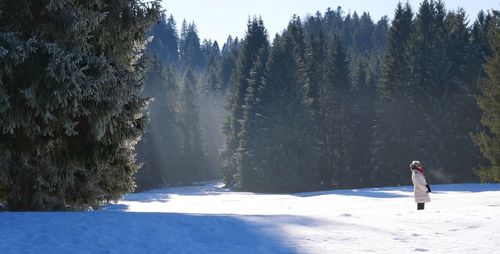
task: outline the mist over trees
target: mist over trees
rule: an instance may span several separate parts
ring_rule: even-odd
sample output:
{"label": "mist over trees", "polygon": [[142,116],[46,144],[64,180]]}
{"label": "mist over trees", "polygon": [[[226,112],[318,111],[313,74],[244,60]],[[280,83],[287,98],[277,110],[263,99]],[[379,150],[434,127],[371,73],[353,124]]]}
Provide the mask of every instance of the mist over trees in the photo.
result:
{"label": "mist over trees", "polygon": [[442,1],[423,1],[418,10],[412,10],[409,5],[398,4],[390,26],[386,17],[374,23],[367,13],[345,15],[341,8],[320,13],[302,20],[294,16],[284,32],[275,37],[270,47],[263,47],[261,42],[254,42],[255,26],[263,26],[263,21],[255,18],[250,20],[240,56],[228,89],[229,112],[228,121],[225,127],[226,143],[221,157],[225,181],[228,186],[242,190],[280,192],[335,188],[344,188],[409,184],[407,163],[418,158],[429,168],[430,182],[437,183],[478,181],[478,177],[473,170],[486,161],[470,135],[482,129],[480,121],[481,112],[475,101],[478,91],[478,82],[485,76],[482,65],[491,51],[487,36],[493,14],[481,12],[473,24],[469,26],[464,10],[447,11]]}
{"label": "mist over trees", "polygon": [[245,191],[286,192],[410,184],[408,162],[418,159],[428,168],[429,182],[435,183],[499,181],[498,96],[498,12],[480,12],[474,21],[462,10],[447,10],[442,1],[424,0],[416,11],[401,3],[396,6],[392,18],[384,17],[374,23],[369,13],[347,13],[340,7],[302,18],[294,16],[281,34],[269,35],[261,17],[249,18],[244,38],[228,37],[224,43],[199,38],[196,23],[183,21],[179,26],[173,16],[159,10],[159,2],[115,1],[31,3],[27,1],[3,1],[0,7],[0,203],[12,210],[79,210],[117,200],[126,192],[167,186],[192,184],[201,181],[222,178],[227,187]]}

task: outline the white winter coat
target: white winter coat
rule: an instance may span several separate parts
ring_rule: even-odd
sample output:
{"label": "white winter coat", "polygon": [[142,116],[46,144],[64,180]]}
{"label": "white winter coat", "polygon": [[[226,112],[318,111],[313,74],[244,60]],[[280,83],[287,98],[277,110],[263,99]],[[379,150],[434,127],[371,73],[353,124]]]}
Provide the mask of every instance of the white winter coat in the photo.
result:
{"label": "white winter coat", "polygon": [[427,186],[426,188],[427,183],[425,178],[423,174],[420,172],[416,170],[412,170],[412,180],[414,187],[414,194],[415,202],[418,203],[424,203],[429,202],[431,201],[429,196]]}

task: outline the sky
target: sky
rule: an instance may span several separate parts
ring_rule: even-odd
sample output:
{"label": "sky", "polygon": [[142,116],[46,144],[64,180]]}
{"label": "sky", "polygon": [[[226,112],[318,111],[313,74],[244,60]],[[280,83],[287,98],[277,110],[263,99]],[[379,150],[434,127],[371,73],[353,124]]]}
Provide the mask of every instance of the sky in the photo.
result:
{"label": "sky", "polygon": [[[346,14],[355,12],[359,14],[368,11],[375,22],[386,14],[391,20],[399,0],[250,0],[162,0],[162,5],[169,17],[171,13],[177,22],[177,28],[180,29],[183,20],[196,23],[201,40],[205,39],[218,40],[220,47],[225,42],[229,34],[242,38],[245,34],[248,18],[256,15],[261,16],[271,38],[277,33],[281,33],[285,29],[293,14],[303,17],[314,14],[319,10],[322,14],[329,7],[335,9],[340,5]],[[480,10],[500,9],[500,0],[444,0],[446,9],[453,10],[462,7],[468,15],[470,21],[474,20]],[[416,13],[421,0],[410,0],[408,1]]]}

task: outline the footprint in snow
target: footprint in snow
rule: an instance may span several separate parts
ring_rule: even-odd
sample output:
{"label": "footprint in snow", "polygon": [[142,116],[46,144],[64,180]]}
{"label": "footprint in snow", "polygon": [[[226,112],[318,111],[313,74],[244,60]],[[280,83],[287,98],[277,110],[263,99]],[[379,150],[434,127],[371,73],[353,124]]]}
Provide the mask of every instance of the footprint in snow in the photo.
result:
{"label": "footprint in snow", "polygon": [[415,248],[414,251],[422,252],[426,252],[430,250],[428,250],[423,248]]}
{"label": "footprint in snow", "polygon": [[403,243],[408,243],[408,240],[403,238],[397,237],[395,237],[392,239]]}

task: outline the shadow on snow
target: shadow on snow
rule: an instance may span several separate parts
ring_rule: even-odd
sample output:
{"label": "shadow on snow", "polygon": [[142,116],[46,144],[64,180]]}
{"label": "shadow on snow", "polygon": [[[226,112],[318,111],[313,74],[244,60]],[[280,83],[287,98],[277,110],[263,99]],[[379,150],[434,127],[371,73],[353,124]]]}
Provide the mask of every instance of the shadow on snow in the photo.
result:
{"label": "shadow on snow", "polygon": [[287,245],[285,236],[271,232],[266,232],[265,222],[273,221],[275,217],[282,220],[297,221],[303,221],[303,218],[284,218],[284,216],[262,216],[245,218],[245,216],[180,214],[172,213],[153,213],[113,212],[100,211],[83,213],[67,212],[41,213],[0,213],[0,248],[3,253],[59,253],[244,253],[298,253],[293,247]]}

